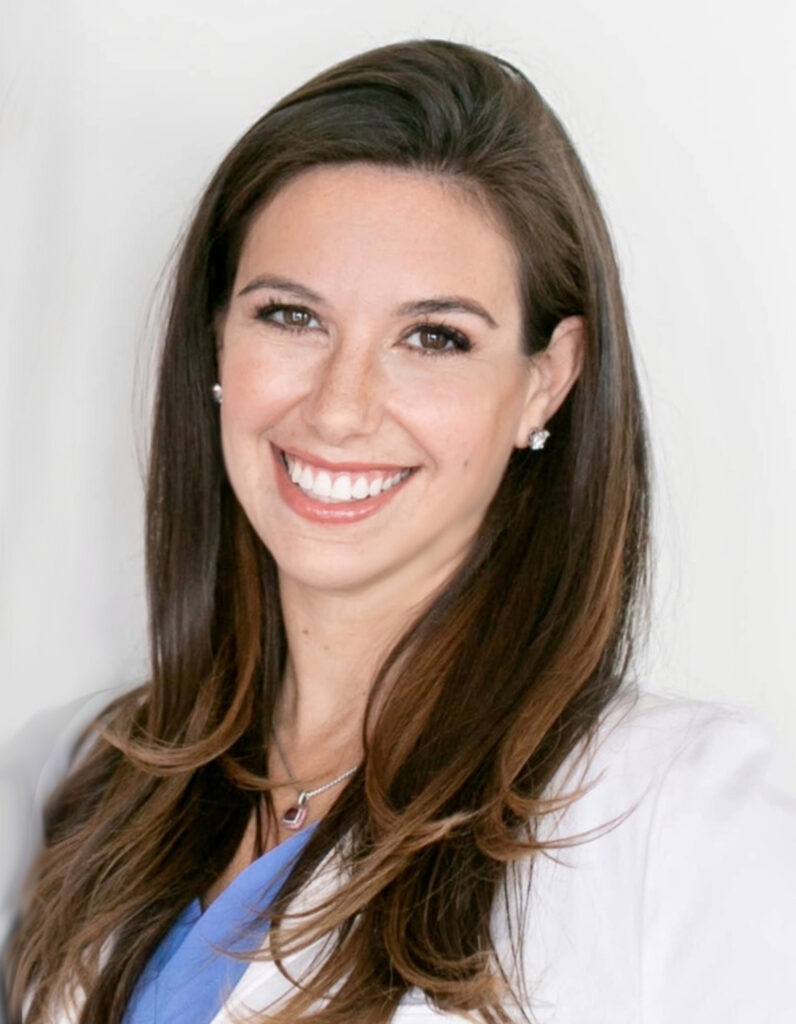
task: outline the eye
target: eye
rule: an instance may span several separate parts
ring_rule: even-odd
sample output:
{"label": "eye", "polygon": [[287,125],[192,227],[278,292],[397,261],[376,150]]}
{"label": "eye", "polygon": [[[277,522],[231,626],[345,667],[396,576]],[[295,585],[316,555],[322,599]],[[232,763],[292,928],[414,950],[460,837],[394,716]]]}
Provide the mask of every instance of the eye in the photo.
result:
{"label": "eye", "polygon": [[297,331],[311,329],[316,329],[321,325],[316,316],[309,311],[301,307],[280,304],[270,301],[268,304],[257,309],[255,315],[257,319],[285,329]]}
{"label": "eye", "polygon": [[433,356],[453,354],[460,352],[467,352],[471,350],[472,344],[465,334],[459,331],[441,324],[428,323],[417,326],[405,339],[408,343],[410,338],[418,337],[420,344],[408,344],[408,347],[417,351],[423,356]]}

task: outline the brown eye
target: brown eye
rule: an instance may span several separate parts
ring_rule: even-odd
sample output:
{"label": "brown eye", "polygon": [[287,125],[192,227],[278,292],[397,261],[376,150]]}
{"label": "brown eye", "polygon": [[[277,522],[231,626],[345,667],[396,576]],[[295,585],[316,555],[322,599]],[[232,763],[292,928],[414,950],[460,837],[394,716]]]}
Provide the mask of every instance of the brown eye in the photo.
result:
{"label": "brown eye", "polygon": [[271,303],[258,309],[255,316],[260,320],[289,330],[297,330],[316,329],[319,325],[316,317],[309,311],[300,307],[280,305],[276,303]]}
{"label": "brown eye", "polygon": [[[406,340],[409,348],[416,350],[421,355],[446,355],[471,351],[472,346],[468,338],[458,330],[440,325],[416,326]],[[416,343],[411,340],[416,338]]]}
{"label": "brown eye", "polygon": [[295,308],[289,308],[284,310],[283,317],[285,325],[295,327],[308,327],[312,317],[307,311]]}
{"label": "brown eye", "polygon": [[437,350],[443,349],[448,345],[451,340],[449,337],[437,331],[424,329],[419,332],[420,337],[424,342],[424,347],[428,349]]}

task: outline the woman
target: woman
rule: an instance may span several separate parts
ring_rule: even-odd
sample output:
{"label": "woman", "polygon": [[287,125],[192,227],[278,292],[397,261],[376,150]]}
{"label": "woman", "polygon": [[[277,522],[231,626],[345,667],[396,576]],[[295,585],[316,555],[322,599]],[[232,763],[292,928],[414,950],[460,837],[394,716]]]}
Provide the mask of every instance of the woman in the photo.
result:
{"label": "woman", "polygon": [[793,938],[796,818],[792,804],[768,796],[764,737],[730,709],[644,695],[631,677],[632,644],[647,604],[649,499],[647,441],[615,261],[597,199],[561,125],[520,71],[469,46],[429,41],[385,47],[334,66],[283,100],[251,128],[221,164],[198,206],[177,267],[156,398],[147,503],[147,553],[152,649],[152,681],[102,708],[86,737],[46,811],[46,837],[6,963],[12,1019],[30,1022],[259,1021],[548,1020],[562,1023],[783,1020],[790,989],[779,944]]}

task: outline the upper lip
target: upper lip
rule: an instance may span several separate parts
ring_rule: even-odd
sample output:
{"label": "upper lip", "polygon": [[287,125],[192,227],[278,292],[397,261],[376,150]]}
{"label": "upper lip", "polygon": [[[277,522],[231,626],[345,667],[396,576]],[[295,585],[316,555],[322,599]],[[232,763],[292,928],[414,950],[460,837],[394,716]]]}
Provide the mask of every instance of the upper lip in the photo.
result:
{"label": "upper lip", "polygon": [[379,471],[390,472],[400,471],[411,467],[401,464],[388,464],[369,462],[351,462],[339,463],[330,461],[294,448],[281,447],[274,445],[278,451],[284,452],[304,462],[330,471],[334,473]]}

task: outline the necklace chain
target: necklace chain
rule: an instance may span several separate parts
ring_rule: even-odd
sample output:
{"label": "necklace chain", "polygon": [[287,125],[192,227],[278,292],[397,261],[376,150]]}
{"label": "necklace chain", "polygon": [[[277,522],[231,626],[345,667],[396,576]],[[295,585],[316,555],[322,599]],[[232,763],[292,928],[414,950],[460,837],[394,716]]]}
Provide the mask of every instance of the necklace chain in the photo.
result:
{"label": "necklace chain", "polygon": [[357,771],[359,765],[350,768],[332,780],[312,790],[305,790],[300,787],[293,773],[275,730],[272,729],[272,736],[281,760],[286,770],[291,783],[298,791],[298,802],[301,807],[311,798],[320,794],[332,788],[351,776]]}

